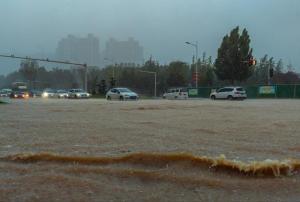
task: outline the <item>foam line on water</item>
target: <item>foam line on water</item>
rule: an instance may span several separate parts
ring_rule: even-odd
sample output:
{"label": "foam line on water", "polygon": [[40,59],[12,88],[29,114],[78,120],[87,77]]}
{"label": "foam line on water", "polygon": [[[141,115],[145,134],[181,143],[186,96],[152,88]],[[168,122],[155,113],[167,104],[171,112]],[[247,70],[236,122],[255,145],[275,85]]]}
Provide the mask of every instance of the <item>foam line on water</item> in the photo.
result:
{"label": "foam line on water", "polygon": [[277,160],[270,160],[245,162],[227,159],[223,154],[218,157],[196,156],[191,154],[181,153],[172,154],[154,153],[134,153],[122,156],[112,157],[94,157],[66,156],[47,153],[40,153],[32,154],[18,154],[2,157],[0,160],[5,161],[25,163],[43,162],[62,163],[74,163],[78,164],[91,165],[128,164],[150,166],[162,166],[176,164],[188,164],[196,168],[201,166],[205,166],[209,168],[213,168],[217,171],[228,171],[247,175],[258,176],[280,176],[291,175],[300,169],[300,160],[295,159]]}

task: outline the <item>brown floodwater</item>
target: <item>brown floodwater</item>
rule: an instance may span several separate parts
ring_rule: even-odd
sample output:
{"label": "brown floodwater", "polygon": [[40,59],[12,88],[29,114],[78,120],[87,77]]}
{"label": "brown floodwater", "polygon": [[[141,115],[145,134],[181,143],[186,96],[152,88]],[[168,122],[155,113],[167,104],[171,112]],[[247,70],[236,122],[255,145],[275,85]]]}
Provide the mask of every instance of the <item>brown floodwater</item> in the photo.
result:
{"label": "brown floodwater", "polygon": [[300,104],[298,100],[250,100],[242,102],[214,101],[204,100],[178,101],[109,102],[102,100],[49,100],[34,99],[13,101],[10,105],[0,105],[0,201],[168,201],[298,201],[300,197],[300,142],[299,138],[300,120]]}

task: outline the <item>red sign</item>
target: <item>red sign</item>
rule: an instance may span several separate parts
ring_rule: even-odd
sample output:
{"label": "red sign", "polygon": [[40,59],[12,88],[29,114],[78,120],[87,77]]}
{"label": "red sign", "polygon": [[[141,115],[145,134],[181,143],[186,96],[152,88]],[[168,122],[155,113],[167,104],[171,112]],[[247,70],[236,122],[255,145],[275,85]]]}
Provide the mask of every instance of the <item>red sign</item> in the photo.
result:
{"label": "red sign", "polygon": [[199,73],[194,72],[192,75],[192,81],[196,81],[199,77]]}

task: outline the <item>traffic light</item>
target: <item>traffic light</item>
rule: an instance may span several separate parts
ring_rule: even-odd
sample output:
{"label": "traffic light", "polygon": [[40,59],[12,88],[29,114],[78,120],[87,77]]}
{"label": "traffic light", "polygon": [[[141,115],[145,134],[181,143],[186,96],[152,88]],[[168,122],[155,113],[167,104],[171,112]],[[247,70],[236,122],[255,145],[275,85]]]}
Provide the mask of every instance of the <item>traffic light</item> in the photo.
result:
{"label": "traffic light", "polygon": [[274,72],[273,68],[270,68],[269,71],[269,77],[272,78],[274,74]]}
{"label": "traffic light", "polygon": [[107,89],[106,85],[106,81],[105,80],[101,80],[100,87],[99,85],[100,88],[99,89],[100,93],[105,94]]}
{"label": "traffic light", "polygon": [[253,57],[251,57],[248,62],[249,66],[255,66],[257,62],[256,61]]}

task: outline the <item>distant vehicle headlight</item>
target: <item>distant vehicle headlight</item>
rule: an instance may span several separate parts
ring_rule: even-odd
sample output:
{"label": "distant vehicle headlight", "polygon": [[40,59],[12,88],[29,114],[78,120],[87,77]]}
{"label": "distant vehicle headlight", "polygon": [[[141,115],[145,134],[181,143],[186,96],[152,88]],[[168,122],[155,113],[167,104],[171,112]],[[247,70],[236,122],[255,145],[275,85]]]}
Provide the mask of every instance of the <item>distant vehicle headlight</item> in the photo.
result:
{"label": "distant vehicle headlight", "polygon": [[50,95],[46,92],[44,92],[42,95],[42,97],[46,98]]}
{"label": "distant vehicle headlight", "polygon": [[76,96],[78,97],[82,96],[81,95],[77,93]]}

